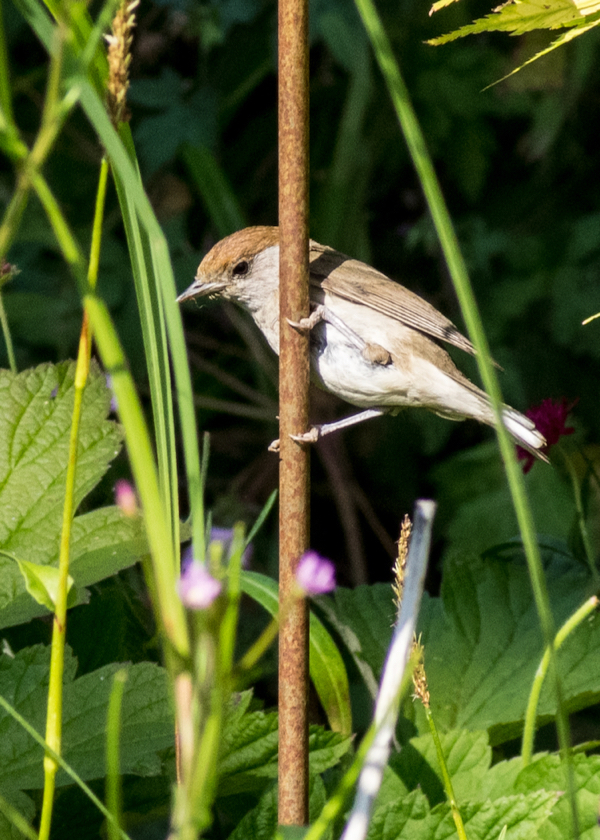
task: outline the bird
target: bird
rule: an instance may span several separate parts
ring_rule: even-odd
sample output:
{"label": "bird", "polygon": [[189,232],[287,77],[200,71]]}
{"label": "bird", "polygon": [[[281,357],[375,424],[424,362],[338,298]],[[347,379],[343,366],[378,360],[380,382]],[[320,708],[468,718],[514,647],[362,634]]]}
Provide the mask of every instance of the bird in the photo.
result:
{"label": "bird", "polygon": [[[442,344],[448,344],[474,356],[476,351],[471,342],[447,318],[425,299],[363,262],[310,239],[309,250],[310,316],[297,322],[289,321],[291,328],[310,331],[311,377],[317,385],[363,411],[328,424],[316,425],[291,437],[300,442],[313,442],[334,431],[385,413],[395,414],[407,407],[422,407],[451,420],[473,419],[493,427],[496,420],[487,394],[461,373]],[[177,299],[178,303],[199,298],[221,298],[233,301],[248,311],[274,351],[279,354],[279,229],[275,226],[252,226],[236,232],[217,242],[202,259],[193,282]],[[507,405],[501,407],[502,424],[522,448],[545,461],[546,440],[528,417]]]}

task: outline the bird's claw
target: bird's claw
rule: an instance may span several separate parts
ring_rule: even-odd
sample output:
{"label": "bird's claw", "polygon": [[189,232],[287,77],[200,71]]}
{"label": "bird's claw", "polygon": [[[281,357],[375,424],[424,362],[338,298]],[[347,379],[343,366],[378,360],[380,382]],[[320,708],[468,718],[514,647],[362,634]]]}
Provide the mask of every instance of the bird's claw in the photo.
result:
{"label": "bird's claw", "polygon": [[299,443],[316,443],[321,436],[321,426],[317,425],[313,425],[308,431],[302,434],[295,435],[293,434],[290,435],[291,439]]}
{"label": "bird's claw", "polygon": [[[314,425],[306,432],[302,434],[290,434],[289,437],[297,443],[306,444],[316,443],[321,437],[321,425]],[[268,447],[268,451],[278,453],[280,450],[280,439],[275,439]]]}
{"label": "bird's claw", "polygon": [[312,312],[309,317],[302,318],[298,321],[294,321],[288,318],[286,320],[291,327],[301,332],[305,332],[311,329],[324,319],[324,306],[319,304]]}

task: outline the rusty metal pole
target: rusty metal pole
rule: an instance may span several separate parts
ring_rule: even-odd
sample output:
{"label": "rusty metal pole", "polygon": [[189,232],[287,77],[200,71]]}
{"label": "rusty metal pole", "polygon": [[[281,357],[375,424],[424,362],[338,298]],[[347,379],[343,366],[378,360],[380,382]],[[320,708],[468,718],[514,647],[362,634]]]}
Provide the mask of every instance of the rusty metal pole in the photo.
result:
{"label": "rusty metal pole", "polygon": [[[281,604],[288,599],[293,588],[295,567],[299,558],[308,546],[309,520],[308,498],[309,478],[309,449],[292,441],[288,435],[306,430],[308,422],[309,337],[292,329],[285,319],[297,320],[309,314],[308,270],[308,0],[279,0],[278,52],[280,288],[280,365],[279,369],[280,419],[280,519],[279,523],[280,555],[279,591]],[[308,611],[305,602],[298,602],[287,615],[279,636],[279,784],[278,818],[281,825],[305,825],[308,821]]]}

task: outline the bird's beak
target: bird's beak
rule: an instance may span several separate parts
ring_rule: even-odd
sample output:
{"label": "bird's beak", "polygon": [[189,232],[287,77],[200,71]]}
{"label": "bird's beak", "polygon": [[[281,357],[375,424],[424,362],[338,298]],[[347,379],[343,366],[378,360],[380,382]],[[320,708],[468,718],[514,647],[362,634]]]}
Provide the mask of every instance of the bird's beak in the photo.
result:
{"label": "bird's beak", "polygon": [[176,302],[180,303],[198,297],[204,297],[218,294],[227,287],[227,283],[218,281],[210,282],[204,282],[197,277],[192,284],[182,294],[177,297]]}

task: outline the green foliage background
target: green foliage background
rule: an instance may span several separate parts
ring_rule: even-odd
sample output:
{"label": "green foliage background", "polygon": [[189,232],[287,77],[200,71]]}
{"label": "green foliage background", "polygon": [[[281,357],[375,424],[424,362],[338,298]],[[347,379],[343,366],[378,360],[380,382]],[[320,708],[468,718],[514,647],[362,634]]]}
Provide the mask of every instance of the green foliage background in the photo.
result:
{"label": "green foliage background", "polygon": [[[594,30],[491,89],[483,89],[543,48],[552,38],[533,32],[517,40],[490,34],[435,48],[424,42],[489,11],[482,3],[462,2],[430,18],[428,4],[405,0],[378,4],[406,80],[466,256],[493,355],[502,366],[501,382],[506,401],[522,410],[548,397],[568,399],[577,433],[564,444],[572,451],[593,546],[600,535],[597,483],[586,480],[598,453],[599,320],[583,328],[580,321],[600,310],[600,205],[597,151],[597,34]],[[418,496],[430,495],[440,502],[431,572],[422,620],[432,659],[430,679],[440,685],[439,702],[448,704],[471,663],[472,671],[451,705],[438,710],[444,728],[488,729],[486,745],[516,737],[540,641],[519,549],[512,541],[517,528],[491,431],[469,423],[455,424],[415,410],[395,418],[383,418],[322,441],[313,452],[312,547],[336,560],[343,584],[388,580],[400,521]],[[186,289],[203,254],[218,238],[246,224],[277,223],[276,4],[259,0],[143,2],[138,12],[130,94],[131,124],[145,184],[169,241],[178,287]],[[316,0],[311,7],[311,236],[372,264],[426,297],[460,325],[459,310],[419,186],[355,8],[349,0]],[[278,459],[265,449],[277,434],[276,361],[248,319],[231,307],[209,304],[184,312],[201,429],[212,432],[206,500],[215,524],[228,527],[241,518],[251,523],[277,484]],[[80,297],[34,196],[8,259],[20,269],[4,294],[20,370],[74,356],[81,322]],[[91,603],[70,613],[69,636],[84,676],[117,660],[157,658],[143,587],[136,571],[123,571],[120,581],[75,580]],[[526,479],[538,530],[542,535],[557,618],[561,620],[590,592],[570,480],[559,454],[551,467],[537,463]],[[44,170],[85,252],[89,245],[100,148],[84,116],[75,109]],[[98,290],[109,305],[142,395],[148,392],[134,290],[115,192],[109,194]],[[375,683],[391,624],[391,594],[388,587],[338,593],[327,617],[343,639],[346,625],[363,646],[354,664],[368,688]],[[3,4],[17,120],[26,138],[37,130],[46,77],[46,56],[12,4]],[[132,811],[168,806],[167,773],[155,785],[128,780],[125,806]],[[567,659],[570,710],[592,705],[600,691],[591,663],[582,678]],[[255,543],[253,568],[276,576],[276,525],[272,516]],[[232,811],[222,806],[223,836],[251,806],[244,766],[222,796],[243,792]],[[112,501],[112,482],[128,468],[122,455],[78,511],[82,515]],[[518,695],[515,707],[494,707],[495,685],[481,678],[495,644],[502,662],[492,674]],[[252,707],[264,746],[265,778],[273,778],[273,720]],[[14,649],[49,638],[40,622],[6,630]],[[364,726],[371,707],[356,672],[352,674],[354,729]],[[348,411],[336,398],[313,392],[314,420],[330,419]],[[13,172],[3,158],[0,162],[0,202],[7,203],[13,187]],[[262,618],[248,605],[240,629],[242,649]],[[266,660],[258,693],[273,700],[273,660]],[[422,794],[406,783],[415,796],[406,806],[432,820]],[[57,808],[69,813],[70,832],[78,804],[67,792]],[[535,779],[514,781],[514,796],[536,793]],[[481,693],[490,719],[466,712]],[[578,722],[586,737],[598,737],[590,712]],[[528,808],[544,821],[554,801],[550,798]],[[274,814],[273,791],[268,789],[260,814]],[[518,640],[516,647],[499,643],[498,627]],[[389,800],[398,799],[397,780],[387,779]],[[126,568],[134,558],[126,551],[112,571]],[[319,780],[311,794],[321,803],[325,793]],[[476,376],[473,360],[460,359],[463,368]],[[593,651],[597,622],[586,629]],[[101,479],[106,464],[96,464],[95,482]],[[327,767],[340,758],[334,743]],[[545,720],[555,712],[544,696]],[[484,773],[490,763],[487,750],[479,766]],[[108,393],[98,385],[98,399],[107,403]],[[444,583],[438,597],[442,560],[445,564]],[[497,785],[497,797],[507,795],[508,786]]]}
{"label": "green foliage background", "polygon": [[[494,356],[504,369],[501,380],[506,400],[522,410],[548,396],[579,400],[575,412],[580,441],[593,444],[599,437],[596,389],[599,355],[598,324],[581,327],[581,319],[599,310],[600,216],[597,197],[595,93],[597,32],[592,32],[489,90],[482,90],[541,47],[537,32],[516,40],[492,34],[435,48],[422,42],[483,12],[481,4],[459,4],[429,19],[427,3],[379,3],[434,159],[470,268]],[[277,223],[275,4],[256,0],[204,3],[179,1],[159,4],[143,3],[138,14],[130,96],[133,132],[149,192],[169,239],[178,283],[186,288],[203,253],[220,236],[246,223]],[[353,4],[340,0],[320,0],[311,6],[311,236],[367,260],[428,298],[460,323],[457,304],[393,113]],[[490,437],[473,424],[451,424],[419,411],[375,421],[322,446],[314,455],[313,545],[346,567],[349,553],[354,558],[348,581],[387,576],[387,559],[375,531],[382,526],[388,551],[401,517],[417,495],[448,493],[452,502],[440,511],[446,524],[473,493],[468,481],[449,485],[440,466]],[[206,407],[225,399],[229,411],[201,410],[200,426],[211,431],[213,459],[208,493],[223,525],[256,510],[276,484],[277,462],[264,448],[275,435],[275,365],[261,340],[239,314],[209,305],[186,314],[197,395]],[[16,341],[19,367],[73,355],[80,322],[79,295],[58,256],[41,209],[32,199],[18,240],[9,257],[22,271],[6,290],[6,305]],[[80,113],[73,114],[45,171],[84,247],[90,239],[91,202],[100,151]],[[138,381],[144,383],[141,341],[122,230],[113,194],[103,246],[99,289],[111,308]],[[22,127],[36,127],[46,59],[12,5],[6,5],[6,26],[12,50],[17,117]],[[318,393],[313,408],[317,418],[344,413],[344,405]],[[494,508],[478,511],[479,529],[485,531]],[[215,375],[212,366],[238,377],[237,385]],[[570,516],[554,529],[568,534]],[[7,195],[12,175],[1,174]],[[481,484],[494,483],[485,469]]]}

